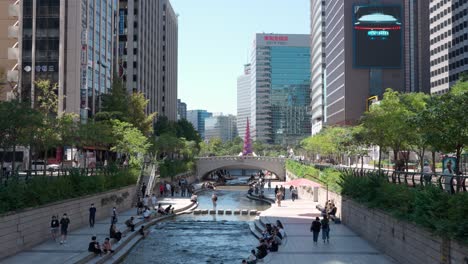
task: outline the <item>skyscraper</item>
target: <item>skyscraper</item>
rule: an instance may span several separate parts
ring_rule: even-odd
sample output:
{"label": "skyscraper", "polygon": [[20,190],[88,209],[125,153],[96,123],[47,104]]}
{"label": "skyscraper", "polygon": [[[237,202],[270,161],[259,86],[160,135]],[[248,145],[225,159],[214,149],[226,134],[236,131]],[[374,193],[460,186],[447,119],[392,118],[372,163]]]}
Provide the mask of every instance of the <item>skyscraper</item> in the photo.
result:
{"label": "skyscraper", "polygon": [[[356,123],[365,111],[368,97],[377,96],[381,98],[386,88],[404,92],[428,92],[429,80],[428,21],[428,0],[392,0],[372,1],[350,0],[311,0],[312,64],[312,120],[314,133],[318,132],[321,113],[326,124],[333,125],[344,125]],[[319,57],[322,53],[322,79],[318,73],[320,69]],[[322,102],[323,111],[319,110]],[[319,102],[321,93],[323,100]]]}
{"label": "skyscraper", "polygon": [[178,99],[177,102],[177,108],[178,120],[183,119],[187,119],[187,104],[181,101],[181,99]]}
{"label": "skyscraper", "polygon": [[462,73],[468,73],[468,16],[467,12],[468,8],[468,1],[457,1],[431,0],[429,4],[430,9],[430,65],[431,87],[431,93],[440,94],[448,92],[450,88],[460,77]]}
{"label": "skyscraper", "polygon": [[251,117],[251,74],[250,76],[251,70],[251,65],[247,63],[244,67],[244,74],[237,78],[237,127],[239,135],[243,135],[245,134],[247,119]]}
{"label": "skyscraper", "polygon": [[20,11],[20,4],[15,4],[9,0],[0,0],[0,75],[0,101],[13,97],[12,90],[17,88],[18,76],[18,68],[17,64],[20,60],[19,56],[18,41],[20,32],[19,27],[16,23],[19,19]]}
{"label": "skyscraper", "polygon": [[151,113],[156,112],[160,115],[167,116],[169,120],[177,121],[177,80],[178,18],[168,0],[119,0],[119,25],[118,29],[119,39],[118,53],[119,57],[119,74],[125,83],[128,92],[138,91],[144,93],[149,102],[147,112]]}
{"label": "skyscraper", "polygon": [[209,140],[213,138],[219,138],[224,142],[232,140],[238,136],[237,129],[236,120],[236,116],[230,115],[224,115],[220,114],[218,115],[214,115],[205,119],[205,124],[204,139]]}
{"label": "skyscraper", "polygon": [[325,0],[312,0],[311,3],[311,111],[312,135],[314,135],[320,131],[323,125],[324,117],[324,106],[325,84],[324,80],[325,68]]}
{"label": "skyscraper", "polygon": [[310,112],[310,35],[302,34],[256,34],[254,45],[251,55],[251,120],[252,138],[266,143],[288,145],[293,145],[297,143],[303,138],[309,135],[311,131]]}
{"label": "skyscraper", "polygon": [[212,116],[212,113],[208,112],[205,110],[188,110],[187,113],[187,119],[194,127],[199,133],[202,139],[205,139],[205,119]]}
{"label": "skyscraper", "polygon": [[114,0],[75,1],[55,0],[44,1],[32,0],[22,0],[22,17],[20,25],[22,34],[19,43],[20,65],[19,88],[22,99],[30,101],[34,106],[38,95],[35,82],[42,79],[50,80],[52,84],[57,85],[59,98],[59,112],[69,112],[79,114],[82,120],[92,117],[99,110],[100,104],[100,96],[110,89],[114,69],[113,66],[117,4]]}

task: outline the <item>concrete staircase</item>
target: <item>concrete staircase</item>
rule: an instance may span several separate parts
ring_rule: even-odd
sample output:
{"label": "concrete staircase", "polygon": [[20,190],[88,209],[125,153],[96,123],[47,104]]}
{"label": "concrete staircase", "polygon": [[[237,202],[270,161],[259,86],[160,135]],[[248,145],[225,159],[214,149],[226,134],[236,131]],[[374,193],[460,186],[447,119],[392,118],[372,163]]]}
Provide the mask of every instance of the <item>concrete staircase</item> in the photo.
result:
{"label": "concrete staircase", "polygon": [[193,210],[193,214],[196,215],[207,215],[205,214],[214,215],[258,215],[260,212],[256,210],[240,209],[234,209],[236,210],[228,209],[195,209],[197,210]]}

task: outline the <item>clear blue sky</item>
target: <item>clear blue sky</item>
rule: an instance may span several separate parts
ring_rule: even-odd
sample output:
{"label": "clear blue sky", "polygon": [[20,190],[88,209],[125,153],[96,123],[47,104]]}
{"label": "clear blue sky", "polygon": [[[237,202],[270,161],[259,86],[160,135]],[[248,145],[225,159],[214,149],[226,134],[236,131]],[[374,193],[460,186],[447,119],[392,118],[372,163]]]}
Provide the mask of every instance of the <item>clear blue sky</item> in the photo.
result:
{"label": "clear blue sky", "polygon": [[237,102],[236,87],[237,76],[242,74],[244,64],[248,62],[248,55],[254,39],[255,33],[273,33],[310,34],[310,0],[171,0],[172,5],[179,17],[179,45],[178,98],[187,103],[188,109],[205,109],[211,112],[222,112],[226,114],[236,114],[236,106]]}

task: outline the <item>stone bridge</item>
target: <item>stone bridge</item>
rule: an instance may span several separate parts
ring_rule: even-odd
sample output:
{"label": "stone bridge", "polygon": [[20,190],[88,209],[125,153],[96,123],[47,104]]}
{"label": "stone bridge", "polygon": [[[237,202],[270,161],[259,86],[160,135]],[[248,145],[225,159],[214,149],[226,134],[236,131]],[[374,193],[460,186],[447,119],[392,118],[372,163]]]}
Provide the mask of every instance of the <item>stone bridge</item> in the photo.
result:
{"label": "stone bridge", "polygon": [[210,172],[221,169],[250,169],[267,170],[275,174],[279,179],[284,180],[286,175],[285,170],[285,163],[286,159],[284,158],[253,156],[218,156],[216,157],[203,157],[197,158],[197,175],[199,179],[205,178]]}

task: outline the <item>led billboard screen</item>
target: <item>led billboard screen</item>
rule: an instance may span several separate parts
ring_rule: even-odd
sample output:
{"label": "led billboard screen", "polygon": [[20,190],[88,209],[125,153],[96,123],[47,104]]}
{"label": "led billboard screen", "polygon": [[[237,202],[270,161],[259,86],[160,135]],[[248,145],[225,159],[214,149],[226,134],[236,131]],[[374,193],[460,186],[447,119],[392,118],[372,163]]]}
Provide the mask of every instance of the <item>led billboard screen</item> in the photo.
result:
{"label": "led billboard screen", "polygon": [[354,14],[353,18],[354,44],[354,66],[360,68],[400,68],[402,63],[402,29],[401,6],[395,5],[373,5],[371,6],[355,5],[353,9]]}

